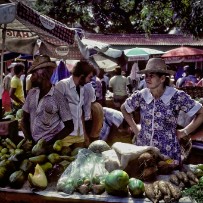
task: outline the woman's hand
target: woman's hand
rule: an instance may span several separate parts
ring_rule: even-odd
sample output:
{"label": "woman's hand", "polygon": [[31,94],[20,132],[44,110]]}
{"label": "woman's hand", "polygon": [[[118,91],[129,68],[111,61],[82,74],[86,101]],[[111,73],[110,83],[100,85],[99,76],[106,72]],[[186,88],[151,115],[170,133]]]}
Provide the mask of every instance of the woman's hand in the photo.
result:
{"label": "woman's hand", "polygon": [[136,141],[138,135],[141,129],[141,125],[136,125],[132,127],[131,128],[132,132],[134,133],[134,136],[132,140],[133,145]]}
{"label": "woman's hand", "polygon": [[186,134],[184,129],[179,129],[181,130],[177,130],[177,136],[178,140],[179,140],[185,137],[188,137],[188,135]]}

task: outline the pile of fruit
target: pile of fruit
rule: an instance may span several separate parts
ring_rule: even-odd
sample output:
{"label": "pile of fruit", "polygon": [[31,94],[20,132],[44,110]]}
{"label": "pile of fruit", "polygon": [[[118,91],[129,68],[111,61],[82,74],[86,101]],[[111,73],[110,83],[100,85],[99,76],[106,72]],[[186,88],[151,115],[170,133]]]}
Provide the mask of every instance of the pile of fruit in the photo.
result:
{"label": "pile of fruit", "polygon": [[[155,173],[150,169],[151,165],[153,164],[151,155],[146,153],[142,155],[140,155],[138,161],[142,164],[144,171],[148,170],[150,171],[149,175],[145,175],[143,179],[136,178],[129,175],[126,171],[119,169],[114,170],[110,172],[104,173],[102,167],[103,163],[101,153],[111,148],[103,141],[94,141],[88,149],[75,148],[73,151],[70,147],[63,146],[63,142],[61,140],[57,140],[54,144],[48,146],[44,139],[40,139],[35,145],[31,145],[29,150],[25,149],[26,139],[22,139],[19,143],[15,144],[8,138],[0,138],[0,187],[22,188],[24,184],[28,181],[31,188],[42,190],[46,189],[49,183],[54,183],[57,191],[63,192],[69,194],[76,192],[83,194],[92,194],[99,195],[105,192],[110,195],[120,196],[145,197],[149,198],[153,202],[158,202],[162,200],[165,202],[176,202],[180,199],[182,195],[188,195],[196,194],[196,198],[203,199],[199,191],[202,191],[202,177],[198,176],[192,171],[188,169],[183,171],[172,171],[171,164],[169,163],[162,163],[158,165],[158,170],[161,166],[165,173],[166,171],[171,173],[168,180],[151,180],[152,174],[156,177]],[[69,175],[63,176],[62,175],[66,169],[70,169],[78,161],[82,150],[91,151],[97,159],[92,160],[85,156],[84,161],[81,159],[80,170],[81,172],[77,178],[73,178]],[[99,165],[100,173],[91,173],[96,169],[94,168]],[[202,165],[198,165],[199,169],[202,168]],[[76,170],[74,174],[78,174]],[[144,182],[146,179],[148,182]]]}
{"label": "pile of fruit", "polygon": [[31,145],[30,150],[25,150],[23,146],[27,139],[22,139],[17,145],[8,138],[5,139],[1,138],[0,141],[0,187],[10,186],[12,188],[22,188],[24,184],[28,179],[30,186],[39,189],[45,189],[50,181],[57,181],[68,165],[74,160],[78,151],[77,147],[73,152],[69,147],[63,147],[61,140],[57,140],[53,145],[48,145],[44,139],[40,139],[35,145]]}

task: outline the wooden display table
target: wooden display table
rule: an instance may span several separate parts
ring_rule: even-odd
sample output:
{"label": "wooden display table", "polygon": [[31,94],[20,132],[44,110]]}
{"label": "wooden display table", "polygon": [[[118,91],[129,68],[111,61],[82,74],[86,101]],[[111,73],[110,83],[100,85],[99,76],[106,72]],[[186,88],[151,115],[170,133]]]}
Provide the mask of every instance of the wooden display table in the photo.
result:
{"label": "wooden display table", "polygon": [[[58,203],[62,202],[73,203],[102,203],[106,202],[123,203],[148,203],[152,202],[148,199],[144,198],[120,197],[108,195],[104,193],[105,194],[99,195],[81,195],[77,194],[71,195],[66,195],[65,193],[49,192],[43,193],[45,192],[40,192],[37,194],[31,192],[31,191],[23,189],[17,190],[5,188],[0,188],[0,202],[5,203],[14,203],[12,202],[19,203]],[[179,200],[179,203],[190,203],[192,202],[190,198],[188,197],[184,197]]]}

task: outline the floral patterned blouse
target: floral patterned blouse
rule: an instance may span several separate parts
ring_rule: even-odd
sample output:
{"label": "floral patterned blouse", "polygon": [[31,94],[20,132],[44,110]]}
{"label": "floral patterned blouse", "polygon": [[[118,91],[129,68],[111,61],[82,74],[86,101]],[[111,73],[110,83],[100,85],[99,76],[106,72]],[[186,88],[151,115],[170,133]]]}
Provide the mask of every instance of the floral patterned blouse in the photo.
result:
{"label": "floral patterned blouse", "polygon": [[178,90],[172,87],[167,86],[163,95],[159,99],[155,99],[148,88],[145,88],[139,91],[135,92],[125,101],[124,105],[127,112],[131,113],[137,109],[140,109],[141,130],[137,138],[136,145],[141,146],[153,146],[158,148],[162,154],[169,158],[174,159],[175,163],[179,164],[181,160],[181,151],[180,147],[179,142],[176,136],[176,132],[178,115],[180,110],[184,111],[188,116],[192,116],[201,108],[201,104],[194,100],[188,95],[183,91]]}

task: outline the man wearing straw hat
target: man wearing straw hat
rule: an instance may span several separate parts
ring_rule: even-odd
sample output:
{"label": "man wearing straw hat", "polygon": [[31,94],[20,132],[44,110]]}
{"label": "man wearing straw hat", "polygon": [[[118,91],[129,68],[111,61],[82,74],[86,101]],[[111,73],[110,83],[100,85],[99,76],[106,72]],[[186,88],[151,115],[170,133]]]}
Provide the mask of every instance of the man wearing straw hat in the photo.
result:
{"label": "man wearing straw hat", "polygon": [[[181,157],[181,154],[187,157],[188,153],[184,154],[181,150],[180,142],[182,139],[189,138],[190,133],[202,124],[203,120],[203,109],[202,105],[194,100],[183,91],[178,90],[168,85],[168,76],[173,74],[174,71],[168,70],[164,60],[157,58],[153,58],[148,61],[145,69],[137,72],[141,74],[145,74],[146,88],[133,93],[124,103],[121,108],[124,117],[130,126],[135,135],[135,144],[141,146],[153,146],[158,148],[165,158],[173,161],[174,165],[179,166],[185,157]],[[183,129],[177,130],[177,120],[179,113],[181,110],[191,117],[196,115],[194,119]],[[140,127],[135,122],[131,114],[138,109],[140,110]]]}
{"label": "man wearing straw hat", "polygon": [[73,129],[73,125],[72,118],[69,107],[65,104],[65,100],[62,94],[51,84],[50,80],[54,70],[56,67],[56,63],[50,60],[49,56],[41,55],[36,57],[31,67],[28,72],[32,74],[31,79],[32,84],[34,88],[30,89],[26,98],[26,100],[23,106],[23,116],[21,124],[22,130],[24,134],[27,139],[36,142],[42,138],[51,143],[58,139],[61,139],[67,136]]}

